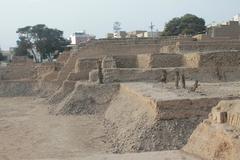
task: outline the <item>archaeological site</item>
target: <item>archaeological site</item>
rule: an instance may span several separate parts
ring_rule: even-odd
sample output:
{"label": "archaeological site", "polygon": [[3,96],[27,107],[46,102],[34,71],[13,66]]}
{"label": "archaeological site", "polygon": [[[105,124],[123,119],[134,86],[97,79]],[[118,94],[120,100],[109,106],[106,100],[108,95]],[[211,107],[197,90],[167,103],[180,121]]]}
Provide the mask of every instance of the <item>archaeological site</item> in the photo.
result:
{"label": "archaeological site", "polygon": [[0,160],[7,160],[155,160],[240,160],[240,40],[236,40],[224,38],[214,38],[202,36],[171,36],[157,38],[98,39],[90,41],[85,45],[73,47],[68,51],[63,51],[54,63],[36,63],[24,56],[14,56],[12,62],[5,67],[0,67]]}

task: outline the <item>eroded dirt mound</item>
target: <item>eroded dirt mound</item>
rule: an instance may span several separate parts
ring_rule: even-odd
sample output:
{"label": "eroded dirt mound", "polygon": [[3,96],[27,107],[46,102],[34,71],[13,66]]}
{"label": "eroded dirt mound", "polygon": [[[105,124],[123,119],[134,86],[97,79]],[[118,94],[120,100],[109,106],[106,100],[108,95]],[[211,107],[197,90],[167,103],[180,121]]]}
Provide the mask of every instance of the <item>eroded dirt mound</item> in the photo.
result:
{"label": "eroded dirt mound", "polygon": [[120,92],[111,102],[109,107],[106,112],[105,117],[105,124],[109,141],[112,145],[112,152],[117,153],[133,152],[150,151],[168,150],[179,149],[186,144],[188,139],[195,128],[200,122],[203,119],[199,117],[193,118],[173,119],[163,120],[159,118],[159,114],[157,110],[151,102],[152,101],[148,101],[129,92],[123,88],[120,88]]}
{"label": "eroded dirt mound", "polygon": [[117,93],[119,86],[118,84],[105,84],[101,85],[95,84],[87,84],[78,82],[75,86],[74,90],[58,105],[57,106],[50,109],[51,113],[58,114],[67,115],[76,114],[80,115],[87,114],[93,114],[104,113],[109,104],[112,99],[113,96]]}
{"label": "eroded dirt mound", "polygon": [[123,93],[122,91],[114,98],[106,112],[105,117],[105,124],[110,143],[112,144],[112,151],[115,153],[120,153],[124,152],[137,151],[141,149],[142,142],[140,140],[142,136],[143,139],[144,132],[149,129],[154,122],[154,117],[155,119],[156,114],[153,109],[149,106],[147,106],[133,96]]}
{"label": "eroded dirt mound", "polygon": [[57,90],[49,99],[49,103],[51,104],[55,104],[56,105],[63,101],[70,93],[74,90],[76,82],[74,81],[67,81],[63,82],[63,83],[62,87]]}

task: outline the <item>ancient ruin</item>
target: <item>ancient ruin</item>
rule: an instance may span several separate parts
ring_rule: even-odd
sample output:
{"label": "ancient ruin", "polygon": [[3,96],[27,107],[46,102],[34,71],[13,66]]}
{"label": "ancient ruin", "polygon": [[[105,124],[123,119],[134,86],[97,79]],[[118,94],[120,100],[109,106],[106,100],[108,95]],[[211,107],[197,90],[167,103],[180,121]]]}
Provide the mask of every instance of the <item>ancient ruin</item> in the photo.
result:
{"label": "ancient ruin", "polygon": [[105,159],[120,159],[124,157],[130,159],[156,159],[163,160],[167,159],[186,160],[237,160],[240,155],[238,151],[240,146],[239,118],[240,78],[240,40],[216,38],[180,36],[178,37],[162,37],[158,39],[103,39],[91,41],[84,46],[75,47],[61,54],[55,63],[36,64],[24,57],[14,57],[13,62],[6,67],[0,67],[0,145],[0,158],[5,159]]}

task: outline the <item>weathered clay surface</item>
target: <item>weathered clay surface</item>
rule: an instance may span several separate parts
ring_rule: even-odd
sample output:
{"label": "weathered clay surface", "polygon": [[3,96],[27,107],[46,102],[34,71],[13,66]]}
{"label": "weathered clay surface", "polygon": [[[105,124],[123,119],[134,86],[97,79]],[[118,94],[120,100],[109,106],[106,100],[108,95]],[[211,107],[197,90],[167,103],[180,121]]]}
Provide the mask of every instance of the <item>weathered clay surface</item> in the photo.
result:
{"label": "weathered clay surface", "polygon": [[[189,153],[197,155],[205,159],[210,160],[235,160],[239,159],[240,139],[240,132],[238,124],[239,124],[239,113],[240,103],[239,99],[234,101],[223,101],[218,104],[215,108],[213,108],[212,112],[209,116],[209,118],[199,125],[190,138],[187,145],[182,149]],[[220,122],[218,119],[219,113],[227,112],[227,120],[224,122]]]}

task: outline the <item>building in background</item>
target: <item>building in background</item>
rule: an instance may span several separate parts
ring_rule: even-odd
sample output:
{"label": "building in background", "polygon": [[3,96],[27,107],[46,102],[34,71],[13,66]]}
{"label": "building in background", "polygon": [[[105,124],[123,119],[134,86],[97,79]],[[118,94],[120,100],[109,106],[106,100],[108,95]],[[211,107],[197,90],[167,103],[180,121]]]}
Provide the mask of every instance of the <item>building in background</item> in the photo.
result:
{"label": "building in background", "polygon": [[110,39],[125,38],[159,38],[161,36],[161,32],[157,31],[152,32],[141,30],[137,30],[135,31],[128,32],[124,31],[120,31],[115,33],[107,33],[107,38]]}
{"label": "building in background", "polygon": [[148,32],[144,30],[136,30],[134,31],[128,32],[127,34],[127,38],[137,38],[138,37],[139,38],[143,36],[145,32]]}
{"label": "building in background", "polygon": [[127,34],[126,31],[121,31],[113,33],[113,37],[116,38],[126,38]]}
{"label": "building in background", "polygon": [[125,31],[120,31],[112,33],[107,33],[107,39],[122,39],[127,37],[127,32]]}
{"label": "building in background", "polygon": [[146,31],[146,32],[138,34],[137,35],[138,38],[159,38],[161,34],[162,33],[157,31],[153,32]]}
{"label": "building in background", "polygon": [[77,32],[73,33],[70,37],[71,45],[78,45],[82,43],[85,43],[96,38],[96,36],[84,33],[86,32],[84,31],[80,31],[82,32]]}
{"label": "building in background", "polygon": [[[206,34],[210,37],[213,38],[224,38],[235,39],[239,39],[240,37],[240,28],[239,21],[230,21],[228,22],[224,23],[226,24],[221,24],[213,26],[208,27],[207,30]],[[237,20],[237,17],[235,17],[236,19]]]}
{"label": "building in background", "polygon": [[107,39],[113,39],[114,37],[114,33],[107,33]]}
{"label": "building in background", "polygon": [[233,17],[233,21],[238,21],[240,24],[240,14],[238,14]]}

